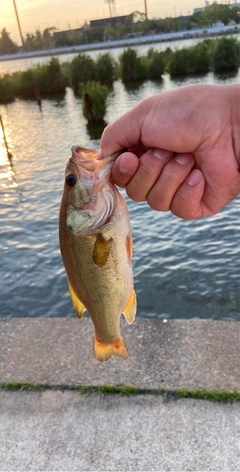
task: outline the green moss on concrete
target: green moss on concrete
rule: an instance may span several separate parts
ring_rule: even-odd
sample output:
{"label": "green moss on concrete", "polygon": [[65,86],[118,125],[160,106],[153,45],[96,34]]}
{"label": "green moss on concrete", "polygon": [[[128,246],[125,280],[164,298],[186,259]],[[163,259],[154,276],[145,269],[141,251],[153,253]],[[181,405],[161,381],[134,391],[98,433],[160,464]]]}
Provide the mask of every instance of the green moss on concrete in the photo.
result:
{"label": "green moss on concrete", "polygon": [[227,391],[209,391],[202,389],[197,389],[195,390],[180,390],[176,392],[177,397],[182,398],[188,398],[203,399],[211,401],[222,402],[231,402],[240,401],[240,392],[236,391],[231,392]]}
{"label": "green moss on concrete", "polygon": [[39,384],[32,384],[16,381],[15,383],[14,381],[12,382],[0,383],[0,389],[9,390],[25,390],[38,391],[43,389],[43,386]]}
{"label": "green moss on concrete", "polygon": [[92,386],[81,386],[76,385],[78,386],[66,386],[65,389],[69,390],[73,390],[78,392],[82,394],[89,394],[95,392],[103,394],[118,394],[131,395],[135,395],[141,393],[139,388],[130,386],[116,386],[112,385]]}
{"label": "green moss on concrete", "polygon": [[188,389],[174,390],[161,389],[157,390],[153,389],[143,389],[132,386],[119,386],[109,385],[95,386],[73,385],[45,385],[28,383],[16,381],[17,382],[12,382],[0,383],[0,389],[7,390],[24,390],[33,391],[56,390],[65,390],[74,391],[84,395],[94,393],[107,394],[136,395],[152,394],[161,396],[162,395],[171,398],[186,398],[199,399],[217,402],[227,403],[240,401],[240,391],[227,391],[223,390],[215,391],[209,391],[204,389],[186,390]]}
{"label": "green moss on concrete", "polygon": [[136,395],[140,393],[140,389],[136,387],[130,386],[118,386],[106,385],[102,385],[104,386],[99,386],[97,389],[98,392],[104,394],[109,394],[109,393],[129,395]]}

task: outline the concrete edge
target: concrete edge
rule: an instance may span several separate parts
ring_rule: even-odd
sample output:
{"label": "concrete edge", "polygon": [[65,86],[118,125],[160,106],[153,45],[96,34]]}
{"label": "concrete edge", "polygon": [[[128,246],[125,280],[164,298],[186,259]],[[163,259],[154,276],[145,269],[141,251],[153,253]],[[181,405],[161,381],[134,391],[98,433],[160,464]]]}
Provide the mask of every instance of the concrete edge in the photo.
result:
{"label": "concrete edge", "polygon": [[127,361],[115,357],[103,364],[94,360],[92,350],[93,325],[88,317],[81,321],[72,318],[64,319],[51,318],[37,319],[14,319],[0,321],[0,386],[8,388],[17,384],[19,389],[26,388],[34,390],[34,386],[38,385],[42,388],[90,390],[103,391],[108,385],[108,390],[112,389],[112,393],[123,393],[124,389],[133,388],[132,392],[159,392],[163,394],[178,392],[185,396],[199,395],[203,398],[213,392],[221,392],[236,398],[240,389],[240,367],[239,363],[240,353],[240,323],[202,320],[161,320],[137,319],[131,327],[121,322],[121,332],[129,347],[130,357]]}

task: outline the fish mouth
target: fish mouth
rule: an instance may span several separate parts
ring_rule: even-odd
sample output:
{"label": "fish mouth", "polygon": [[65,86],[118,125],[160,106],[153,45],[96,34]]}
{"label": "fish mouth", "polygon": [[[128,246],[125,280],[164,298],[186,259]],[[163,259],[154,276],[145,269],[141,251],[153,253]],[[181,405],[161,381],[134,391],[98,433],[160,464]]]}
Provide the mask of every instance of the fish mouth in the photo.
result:
{"label": "fish mouth", "polygon": [[71,147],[72,156],[70,159],[76,166],[86,170],[92,172],[94,171],[96,167],[95,163],[97,152],[77,145]]}
{"label": "fish mouth", "polygon": [[98,151],[86,148],[85,148],[79,145],[73,145],[71,149],[72,155],[73,158],[77,158],[78,160],[82,158],[85,162],[86,159],[91,160],[96,160],[97,156],[97,152]]}
{"label": "fish mouth", "polygon": [[[116,159],[121,153],[126,151],[127,150],[122,150],[113,154],[112,155],[101,160],[97,160],[97,150],[93,150],[91,149],[85,148],[79,145],[73,145],[71,149],[72,154],[72,158],[71,159],[76,163],[82,167],[86,168],[88,170],[93,170],[95,169],[96,161],[99,166],[101,162],[107,163],[114,162]],[[95,166],[94,164],[95,161]]]}
{"label": "fish mouth", "polygon": [[122,152],[118,152],[104,159],[98,160],[97,157],[97,150],[93,150],[89,149],[76,145],[71,147],[72,155],[68,163],[72,163],[76,168],[79,179],[85,182],[89,181],[93,183],[94,182],[98,183],[100,186],[106,183],[110,176],[111,170],[115,160]]}
{"label": "fish mouth", "polygon": [[72,156],[70,160],[77,170],[79,180],[83,187],[88,187],[91,195],[91,201],[86,202],[82,207],[71,205],[68,208],[67,225],[70,230],[79,234],[90,234],[107,223],[109,222],[114,210],[116,201],[116,193],[110,177],[111,169],[115,160],[120,153],[113,154],[113,155],[101,160],[97,160],[97,150],[92,150],[76,145],[72,147]]}

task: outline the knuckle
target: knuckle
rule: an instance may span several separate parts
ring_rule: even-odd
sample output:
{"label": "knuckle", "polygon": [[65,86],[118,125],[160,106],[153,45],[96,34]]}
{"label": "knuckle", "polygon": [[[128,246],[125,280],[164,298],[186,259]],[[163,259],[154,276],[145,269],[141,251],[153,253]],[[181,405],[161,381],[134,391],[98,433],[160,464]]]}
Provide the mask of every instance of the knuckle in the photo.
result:
{"label": "knuckle", "polygon": [[156,179],[155,173],[155,169],[148,165],[143,161],[140,163],[139,170],[140,175],[141,173],[141,178],[144,179],[148,179],[153,177],[153,175]]}
{"label": "knuckle", "polygon": [[169,209],[169,207],[162,202],[161,199],[157,193],[158,192],[150,192],[147,197],[147,202],[150,207],[154,210],[159,211],[168,211]]}
{"label": "knuckle", "polygon": [[181,195],[181,192],[178,192],[173,199],[170,209],[173,214],[183,219],[189,220],[193,220],[194,219],[199,218],[199,212],[200,208],[199,206],[199,202],[194,202]]}
{"label": "knuckle", "polygon": [[142,202],[146,200],[146,195],[143,195],[142,191],[141,193],[139,189],[131,185],[128,186],[126,186],[126,192],[130,199],[137,202]]}

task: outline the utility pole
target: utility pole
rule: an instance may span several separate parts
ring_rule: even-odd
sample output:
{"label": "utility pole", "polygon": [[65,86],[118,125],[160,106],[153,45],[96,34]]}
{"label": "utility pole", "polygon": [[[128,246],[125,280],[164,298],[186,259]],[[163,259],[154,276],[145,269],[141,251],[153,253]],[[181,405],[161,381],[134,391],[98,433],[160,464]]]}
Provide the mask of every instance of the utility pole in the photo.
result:
{"label": "utility pole", "polygon": [[17,21],[20,35],[22,43],[22,46],[24,46],[24,41],[21,29],[19,18],[16,4],[15,0],[13,0],[14,8]]}
{"label": "utility pole", "polygon": [[107,2],[109,6],[109,13],[111,19],[112,17],[112,11],[111,4],[111,0],[105,0],[106,4]]}
{"label": "utility pole", "polygon": [[144,0],[145,9],[145,13],[146,19],[148,19],[147,10],[147,0]]}

